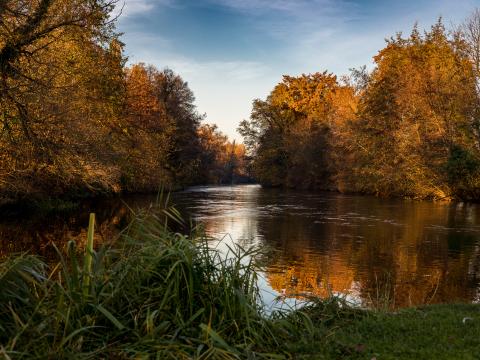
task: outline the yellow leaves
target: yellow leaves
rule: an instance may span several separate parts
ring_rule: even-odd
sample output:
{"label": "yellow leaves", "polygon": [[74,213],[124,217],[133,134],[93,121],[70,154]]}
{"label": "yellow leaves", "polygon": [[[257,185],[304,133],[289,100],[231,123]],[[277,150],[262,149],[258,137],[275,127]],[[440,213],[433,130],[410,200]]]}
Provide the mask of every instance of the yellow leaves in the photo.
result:
{"label": "yellow leaves", "polygon": [[[454,46],[441,31],[444,28],[437,24],[431,32],[422,37],[417,34],[412,38],[392,40],[375,58],[377,67],[373,73],[368,87],[363,97],[360,112],[364,126],[357,128],[361,133],[362,144],[370,152],[363,152],[363,166],[375,171],[383,177],[379,181],[368,175],[364,180],[367,187],[369,182],[375,182],[380,193],[437,198],[448,193],[443,166],[447,159],[450,146],[455,143],[465,143],[469,133],[468,119],[472,118],[475,98],[475,80],[469,63],[460,53],[456,52]],[[379,154],[388,154],[387,162]]]}
{"label": "yellow leaves", "polygon": [[284,76],[282,83],[278,84],[272,92],[269,99],[272,105],[282,107],[286,107],[307,116],[313,112],[318,112],[327,107],[333,92],[339,87],[335,75],[325,73],[317,73],[306,75],[304,74],[298,77]]}
{"label": "yellow leaves", "polygon": [[154,121],[157,120],[159,113],[162,109],[158,98],[153,80],[146,67],[142,64],[137,64],[126,71],[127,106],[130,110],[130,114],[139,121],[141,120],[145,125]]}
{"label": "yellow leaves", "polygon": [[249,145],[260,139],[254,166],[260,181],[270,185],[329,188],[330,179],[335,179],[335,186],[347,190],[366,192],[384,195],[398,195],[425,198],[445,197],[451,193],[444,166],[454,145],[461,145],[480,158],[479,141],[475,121],[479,112],[477,85],[473,64],[459,38],[450,38],[440,21],[422,36],[416,28],[408,39],[400,35],[388,41],[386,47],[375,56],[376,67],[370,74],[360,71],[337,82],[336,77],[326,72],[294,77],[285,75],[282,82],[275,87],[266,101],[255,101],[250,124],[241,124]]}

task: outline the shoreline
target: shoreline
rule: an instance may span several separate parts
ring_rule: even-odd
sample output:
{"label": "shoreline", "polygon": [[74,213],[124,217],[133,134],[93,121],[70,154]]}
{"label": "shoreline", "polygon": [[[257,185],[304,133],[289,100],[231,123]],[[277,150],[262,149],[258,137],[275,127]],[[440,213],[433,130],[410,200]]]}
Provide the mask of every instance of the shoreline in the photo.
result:
{"label": "shoreline", "polygon": [[[178,213],[166,206],[138,216],[123,233],[122,240],[113,247],[102,247],[92,254],[93,239],[91,234],[85,249],[78,249],[71,242],[66,255],[59,255],[58,265],[48,265],[36,256],[24,255],[10,256],[0,262],[0,315],[2,319],[0,338],[0,354],[7,358],[19,359],[65,357],[78,359],[105,358],[167,358],[202,359],[208,357],[230,359],[266,358],[271,359],[412,359],[474,359],[480,352],[480,304],[452,304],[430,305],[395,310],[353,308],[338,298],[321,299],[315,298],[301,308],[267,313],[258,301],[257,266],[251,259],[257,250],[234,247],[229,259],[208,247],[206,235],[197,231],[188,236],[172,232],[169,226],[181,220]],[[88,234],[95,233],[91,220]]]}

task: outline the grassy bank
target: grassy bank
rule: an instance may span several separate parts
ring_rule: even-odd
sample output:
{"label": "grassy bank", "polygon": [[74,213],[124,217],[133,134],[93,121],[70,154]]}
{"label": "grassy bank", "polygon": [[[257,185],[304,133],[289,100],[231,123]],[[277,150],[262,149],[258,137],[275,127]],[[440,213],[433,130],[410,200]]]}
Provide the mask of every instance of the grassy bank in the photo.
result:
{"label": "grassy bank", "polygon": [[278,354],[286,354],[281,345],[288,340],[293,341],[301,332],[305,318],[301,315],[290,316],[280,313],[268,317],[261,306],[256,281],[257,272],[249,250],[232,248],[228,258],[207,247],[207,239],[200,234],[185,236],[171,231],[168,223],[181,221],[176,211],[168,209],[153,213],[139,215],[112,247],[99,249],[95,252],[75,248],[75,243],[69,243],[68,249],[58,251],[59,261],[56,265],[47,264],[37,257],[28,255],[13,256],[2,261],[0,267],[0,354],[6,358],[96,358],[159,358],[221,358],[256,357],[276,358]]}
{"label": "grassy bank", "polygon": [[329,323],[330,333],[328,337],[312,342],[306,346],[292,346],[290,350],[297,358],[308,359],[444,359],[480,359],[480,305],[455,304],[451,305],[432,305],[418,308],[404,309],[397,312],[355,310],[352,317],[341,314]]}
{"label": "grassy bank", "polygon": [[87,249],[77,249],[73,243],[58,251],[58,264],[47,264],[37,257],[29,255],[12,256],[0,262],[0,359],[128,359],[183,359],[191,358],[208,359],[349,358],[433,358],[467,358],[479,353],[480,309],[474,306],[444,306],[402,311],[396,314],[352,309],[337,299],[314,301],[300,310],[267,314],[262,307],[256,282],[258,269],[252,260],[255,250],[233,247],[227,257],[208,247],[207,240],[200,231],[187,236],[172,232],[169,224],[181,222],[179,214],[173,209],[164,208],[145,214],[139,214],[113,246],[90,251],[91,241],[87,241]]}

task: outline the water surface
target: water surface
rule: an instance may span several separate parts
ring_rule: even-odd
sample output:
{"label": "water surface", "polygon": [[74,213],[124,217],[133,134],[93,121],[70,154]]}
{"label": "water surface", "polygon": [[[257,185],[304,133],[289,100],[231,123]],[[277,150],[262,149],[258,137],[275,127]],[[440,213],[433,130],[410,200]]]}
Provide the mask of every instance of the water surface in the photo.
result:
{"label": "water surface", "polygon": [[[195,220],[202,223],[209,234],[223,239],[224,243],[237,243],[243,246],[255,245],[262,249],[261,263],[266,266],[260,282],[266,302],[270,303],[276,297],[302,298],[306,293],[324,297],[339,293],[354,302],[365,306],[376,305],[387,301],[395,307],[448,302],[480,302],[480,206],[476,204],[423,202],[348,195],[264,189],[255,185],[227,187],[201,187],[174,194],[174,201],[183,212]],[[74,215],[55,216],[47,219],[34,217],[0,222],[0,253],[26,250],[48,256],[52,243],[63,244],[70,238],[82,243],[85,237],[89,210],[96,211],[99,223],[97,235],[100,239],[109,239],[128,223],[129,209],[148,206],[155,200],[153,196],[138,196],[84,204]]]}

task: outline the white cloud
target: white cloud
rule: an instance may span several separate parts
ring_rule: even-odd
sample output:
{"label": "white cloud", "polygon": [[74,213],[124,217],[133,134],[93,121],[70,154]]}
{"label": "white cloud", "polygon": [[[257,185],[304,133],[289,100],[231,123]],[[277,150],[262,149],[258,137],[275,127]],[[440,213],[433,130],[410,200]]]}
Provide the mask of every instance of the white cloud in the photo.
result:
{"label": "white cloud", "polygon": [[218,79],[221,79],[226,82],[251,80],[259,78],[269,71],[269,68],[265,65],[259,62],[251,61],[219,61],[197,62],[190,60],[179,58],[172,59],[167,63],[170,67],[181,74],[198,76],[199,75],[211,72],[218,74]]}
{"label": "white cloud", "polygon": [[123,37],[129,44],[133,43],[135,44],[135,48],[138,54],[146,52],[148,53],[152,47],[162,52],[169,51],[173,45],[171,40],[157,33],[150,32],[132,31],[128,31]]}
{"label": "white cloud", "polygon": [[252,19],[258,17],[254,22],[255,26],[262,32],[270,35],[271,37],[284,42],[293,42],[297,43],[307,37],[312,40],[312,34],[326,36],[330,36],[342,28],[349,22],[360,17],[361,12],[361,8],[357,3],[347,0],[231,0],[206,0],[213,4],[221,6],[235,10],[245,14]]}
{"label": "white cloud", "polygon": [[[146,15],[162,6],[171,8],[188,7],[187,2],[182,0],[126,0],[124,12],[126,20],[123,24],[128,30],[130,26],[134,32],[127,30],[124,36],[130,62],[144,62],[161,68],[169,67],[182,76],[196,95],[199,112],[207,112],[207,121],[217,123],[229,136],[238,138],[235,129],[240,121],[249,116],[252,98],[265,98],[283,74],[297,75],[303,73],[327,70],[340,75],[347,73],[349,68],[372,63],[372,58],[384,45],[384,38],[400,30],[408,31],[415,20],[419,20],[421,26],[428,26],[441,14],[447,15],[446,19],[461,19],[476,0],[437,0],[434,12],[431,6],[422,1],[413,3],[386,3],[372,7],[362,6],[361,1],[343,0],[200,0],[192,6],[215,5],[237,12],[250,27],[247,32],[247,40],[258,45],[262,40],[267,45],[273,44],[271,54],[259,46],[253,52],[246,49],[241,59],[229,55],[227,50],[218,58],[208,58],[192,51],[182,53],[179,44],[153,29],[143,30],[136,15]],[[254,33],[259,33],[258,40]],[[386,8],[390,12],[385,15]]]}
{"label": "white cloud", "polygon": [[[129,33],[128,37],[135,41],[136,49],[135,53],[127,53],[130,63],[141,62],[154,65],[160,68],[168,67],[183,76],[201,76],[201,74],[212,73],[218,74],[216,81],[230,82],[241,81],[245,81],[260,78],[271,71],[270,67],[259,61],[241,60],[209,60],[203,61],[182,55],[176,52],[175,45],[171,41],[156,34],[134,33]],[[132,41],[127,38],[127,42]]]}
{"label": "white cloud", "polygon": [[319,8],[320,6],[324,8],[332,8],[335,4],[341,2],[339,1],[335,2],[334,0],[265,0],[244,0],[240,1],[236,0],[212,0],[213,3],[239,10],[250,11],[272,10],[286,12],[292,15],[303,11],[307,9]]}
{"label": "white cloud", "polygon": [[[252,99],[257,97],[264,98],[279,79],[280,75],[264,63],[255,61],[200,61],[180,55],[168,46],[164,48],[156,47],[144,48],[131,56],[130,62],[143,62],[154,65],[160,69],[167,67],[179,74],[189,85],[196,97],[196,102],[199,113],[207,113],[207,122],[216,124],[230,137],[239,140],[239,136],[236,132],[236,128],[241,120],[249,117]],[[148,41],[146,37],[142,40]]]}
{"label": "white cloud", "polygon": [[120,0],[117,4],[116,11],[121,13],[123,17],[127,17],[140,14],[147,13],[157,7],[162,6],[173,6],[175,0]]}

